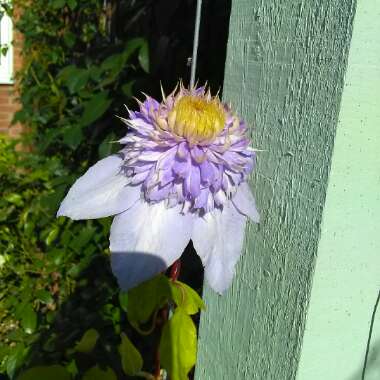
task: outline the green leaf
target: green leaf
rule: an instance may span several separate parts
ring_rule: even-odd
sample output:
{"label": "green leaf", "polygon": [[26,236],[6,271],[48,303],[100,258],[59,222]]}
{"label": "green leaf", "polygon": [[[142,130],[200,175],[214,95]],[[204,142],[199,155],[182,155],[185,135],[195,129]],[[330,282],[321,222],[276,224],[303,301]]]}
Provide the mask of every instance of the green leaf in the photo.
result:
{"label": "green leaf", "polygon": [[66,2],[66,0],[55,0],[51,1],[51,4],[54,9],[59,9],[65,6]]}
{"label": "green leaf", "polygon": [[63,141],[65,144],[73,149],[77,148],[81,142],[83,138],[83,133],[82,129],[80,125],[75,125],[73,126],[67,127],[67,128],[63,130]]}
{"label": "green leaf", "polygon": [[96,232],[96,228],[91,226],[85,226],[87,227],[81,229],[79,234],[78,234],[73,238],[69,244],[69,247],[78,252],[85,248],[94,236]]}
{"label": "green leaf", "polygon": [[128,309],[128,292],[119,291],[119,303],[123,311],[124,310],[126,313]]}
{"label": "green leaf", "polygon": [[24,202],[22,197],[20,194],[14,193],[13,193],[6,195],[4,198],[6,201],[17,206],[22,206]]}
{"label": "green leaf", "polygon": [[17,346],[13,348],[11,352],[9,357],[6,360],[6,371],[9,377],[9,378],[13,379],[16,371],[23,363],[24,359],[27,355],[29,351],[29,347],[27,349],[23,343],[18,343]]}
{"label": "green leaf", "polygon": [[76,351],[79,352],[86,353],[90,353],[94,348],[96,344],[99,337],[99,333],[95,329],[91,328],[85,332],[81,339],[77,344],[75,348]]}
{"label": "green leaf", "polygon": [[121,70],[124,64],[123,54],[115,54],[108,57],[103,61],[101,65],[101,69],[105,71],[109,70],[113,72],[117,72]]}
{"label": "green leaf", "polygon": [[170,290],[169,279],[163,275],[158,275],[152,279],[143,283],[140,285],[132,289],[128,293],[128,308],[127,313],[128,319],[133,326],[135,326],[147,322],[155,310],[161,307],[170,297]]}
{"label": "green leaf", "polygon": [[111,106],[112,100],[108,98],[108,92],[102,92],[95,95],[88,101],[84,105],[84,111],[79,121],[82,126],[86,126],[89,125],[101,117],[107,110]]}
{"label": "green leaf", "polygon": [[113,153],[117,152],[120,149],[118,144],[115,144],[115,139],[116,141],[117,137],[113,132],[107,136],[99,146],[98,151],[99,159],[104,158],[108,156]]}
{"label": "green leaf", "polygon": [[124,95],[126,95],[128,97],[132,97],[133,95],[133,86],[135,82],[135,80],[133,80],[128,82],[123,85],[122,85],[121,89]]}
{"label": "green leaf", "polygon": [[141,66],[145,72],[149,73],[149,50],[148,43],[145,41],[139,50],[138,59]]}
{"label": "green leaf", "polygon": [[133,38],[126,43],[126,46],[122,54],[123,54],[124,60],[127,61],[134,52],[139,49],[145,44],[146,44],[146,40],[142,38]]}
{"label": "green leaf", "polygon": [[69,90],[70,94],[77,92],[87,85],[88,81],[90,77],[90,70],[88,69],[79,68],[74,65],[70,65],[65,67],[59,72],[58,77]]}
{"label": "green leaf", "polygon": [[75,378],[76,376],[79,372],[75,359],[72,359],[65,367],[67,371],[68,371],[71,376]]}
{"label": "green leaf", "polygon": [[17,380],[50,380],[54,379],[55,380],[70,380],[71,378],[69,374],[63,366],[57,365],[50,366],[40,366],[28,369],[19,376],[18,375]]}
{"label": "green leaf", "polygon": [[[73,33],[69,31],[63,35],[63,39],[65,43],[69,48],[73,47],[76,41],[76,35]],[[71,0],[68,0],[68,4],[70,1]]]}
{"label": "green leaf", "polygon": [[181,308],[176,308],[172,317],[163,327],[159,349],[162,365],[168,372],[171,380],[187,380],[188,378],[187,374],[195,364],[196,360],[196,350],[197,346],[196,329],[193,321],[190,316],[185,313]]}
{"label": "green leaf", "polygon": [[190,315],[196,314],[200,309],[205,309],[205,305],[203,301],[196,291],[184,283],[178,281],[170,282],[172,292],[172,296],[174,301],[178,307],[182,308],[184,312]]}
{"label": "green leaf", "polygon": [[119,353],[121,357],[121,362],[123,370],[126,375],[133,375],[140,371],[141,371],[143,364],[143,360],[139,352],[132,343],[126,335],[123,332],[121,335],[121,343],[118,348]]}
{"label": "green leaf", "polygon": [[67,3],[70,9],[73,10],[76,8],[77,4],[77,0],[67,0]]}
{"label": "green leaf", "polygon": [[50,231],[45,240],[45,244],[48,246],[51,245],[52,242],[54,242],[58,235],[60,230],[58,226],[54,226]]}
{"label": "green leaf", "polygon": [[97,365],[96,365],[85,372],[84,376],[83,376],[82,380],[117,380],[116,374],[115,373],[112,369],[108,367],[104,370],[103,370]]}
{"label": "green leaf", "polygon": [[45,304],[49,304],[53,302],[53,298],[50,292],[46,290],[42,289],[41,289],[37,291],[35,295],[36,299],[40,301]]}
{"label": "green leaf", "polygon": [[21,321],[21,325],[26,333],[31,334],[36,330],[37,324],[37,315],[33,308],[31,304],[27,304],[23,309],[23,311]]}

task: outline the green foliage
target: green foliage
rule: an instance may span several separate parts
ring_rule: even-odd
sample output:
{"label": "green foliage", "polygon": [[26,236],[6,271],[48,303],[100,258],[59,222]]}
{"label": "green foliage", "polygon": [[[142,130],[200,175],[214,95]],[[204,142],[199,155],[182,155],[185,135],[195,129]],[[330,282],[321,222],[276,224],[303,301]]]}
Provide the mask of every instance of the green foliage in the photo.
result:
{"label": "green foliage", "polygon": [[196,328],[193,321],[182,308],[178,307],[175,311],[172,317],[163,328],[160,346],[160,354],[163,366],[168,372],[172,380],[187,380],[188,378],[187,374],[195,364],[196,360]]}
{"label": "green foliage", "polygon": [[107,367],[107,368],[103,370],[104,369],[99,368],[99,366],[95,366],[91,368],[84,374],[84,375],[82,380],[117,380],[116,374],[115,373],[111,368]]}
{"label": "green foliage", "polygon": [[85,332],[81,339],[77,344],[75,348],[76,351],[79,352],[86,353],[90,353],[94,348],[96,344],[99,337],[99,334],[96,329],[92,328]]}
{"label": "green foliage", "polygon": [[197,314],[200,310],[205,308],[203,301],[195,291],[185,284],[179,281],[173,281],[162,275],[159,275],[135,288],[129,292],[129,301],[127,313],[129,321],[141,333],[140,324],[145,323],[151,318],[153,318],[153,327],[157,318],[158,311],[162,310],[163,306],[168,304],[175,308],[172,316],[164,323],[161,336],[159,348],[163,368],[167,370],[171,380],[187,380],[189,371],[195,365],[196,359],[197,340],[196,335],[196,327],[190,315]]}
{"label": "green foliage", "polygon": [[121,342],[119,346],[119,351],[123,370],[126,375],[134,375],[141,371],[143,364],[143,360],[140,353],[138,351],[126,335],[123,332],[121,335]]}
{"label": "green foliage", "polygon": [[50,366],[41,366],[32,368],[22,373],[16,380],[53,380],[51,379],[58,380],[70,380],[70,375],[65,368],[59,365],[54,365]]}
{"label": "green foliage", "polygon": [[[187,348],[177,346],[185,336],[192,336],[195,328],[191,316],[204,306],[196,292],[183,283],[170,281],[162,275],[128,293],[120,292],[110,271],[108,243],[110,219],[77,222],[55,217],[60,202],[71,185],[91,164],[119,149],[115,143],[126,131],[114,115],[125,115],[124,104],[131,107],[137,89],[149,90],[157,65],[166,63],[170,48],[161,57],[153,56],[147,33],[140,25],[150,24],[144,19],[157,11],[146,1],[60,0],[14,0],[12,4],[21,11],[13,22],[23,36],[23,66],[17,76],[21,107],[13,119],[25,127],[26,132],[17,150],[14,143],[0,137],[0,283],[0,377],[12,379],[124,379],[133,374],[150,378],[159,331],[158,314],[169,305],[178,308],[165,324],[161,347],[164,363],[172,378],[185,378],[194,362],[196,343],[191,339]],[[187,47],[180,51],[181,62],[172,58],[172,66],[166,68],[172,85],[178,78],[176,64],[188,71],[184,63],[191,47],[181,43],[181,36],[174,32],[170,46]],[[4,2],[2,10],[12,15],[13,9]],[[169,359],[169,351],[178,356]],[[183,349],[186,357],[178,358]]]}

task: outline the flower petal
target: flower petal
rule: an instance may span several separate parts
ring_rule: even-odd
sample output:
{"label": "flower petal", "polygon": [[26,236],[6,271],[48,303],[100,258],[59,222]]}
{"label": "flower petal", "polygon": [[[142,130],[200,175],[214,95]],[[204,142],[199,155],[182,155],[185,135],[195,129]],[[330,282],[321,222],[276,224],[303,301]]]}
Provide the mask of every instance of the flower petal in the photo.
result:
{"label": "flower petal", "polygon": [[56,216],[67,216],[74,220],[100,218],[116,214],[124,211],[133,205],[140,197],[140,187],[127,185],[129,180],[125,175],[120,173],[123,160],[120,156],[114,155],[101,160],[93,166],[81,177],[75,182],[62,202]]}
{"label": "flower petal", "polygon": [[117,278],[120,286],[123,290],[127,290],[163,271],[181,256],[189,241],[191,236],[193,221],[194,216],[180,214],[181,207],[165,208],[165,202],[150,205],[142,200],[127,211],[115,217],[111,228],[110,245],[112,271]]}
{"label": "flower petal", "polygon": [[205,267],[205,277],[210,286],[217,292],[221,294],[229,287],[234,275],[235,266],[240,256],[243,245],[246,217],[239,213],[230,202],[224,206],[223,211],[217,209],[207,214],[202,218],[198,218],[194,223],[192,238],[193,244]]}
{"label": "flower petal", "polygon": [[235,196],[231,199],[233,203],[239,212],[248,217],[255,223],[259,223],[260,219],[260,216],[258,212],[256,207],[256,203],[249,186],[247,183],[242,183],[237,189]]}

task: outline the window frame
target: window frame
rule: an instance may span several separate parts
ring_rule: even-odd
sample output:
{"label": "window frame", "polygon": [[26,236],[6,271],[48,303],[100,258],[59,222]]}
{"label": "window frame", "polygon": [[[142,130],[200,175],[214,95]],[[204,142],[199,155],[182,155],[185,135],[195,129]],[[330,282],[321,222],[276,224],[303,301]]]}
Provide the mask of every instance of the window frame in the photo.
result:
{"label": "window frame", "polygon": [[8,45],[8,49],[6,55],[0,54],[0,84],[13,84],[13,46],[12,42],[13,38],[13,24],[11,18],[4,12],[1,18],[0,23],[0,46]]}

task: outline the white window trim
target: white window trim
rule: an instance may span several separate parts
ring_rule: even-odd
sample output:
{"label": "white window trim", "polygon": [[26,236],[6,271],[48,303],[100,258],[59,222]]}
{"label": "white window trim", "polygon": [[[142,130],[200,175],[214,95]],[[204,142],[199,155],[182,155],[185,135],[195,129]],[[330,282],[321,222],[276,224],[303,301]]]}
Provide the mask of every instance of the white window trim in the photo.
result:
{"label": "white window trim", "polygon": [[13,37],[13,26],[12,21],[10,17],[4,13],[1,18],[0,25],[0,46],[7,45],[8,47],[7,53],[5,56],[0,53],[0,84],[13,84],[13,47],[12,43]]}

